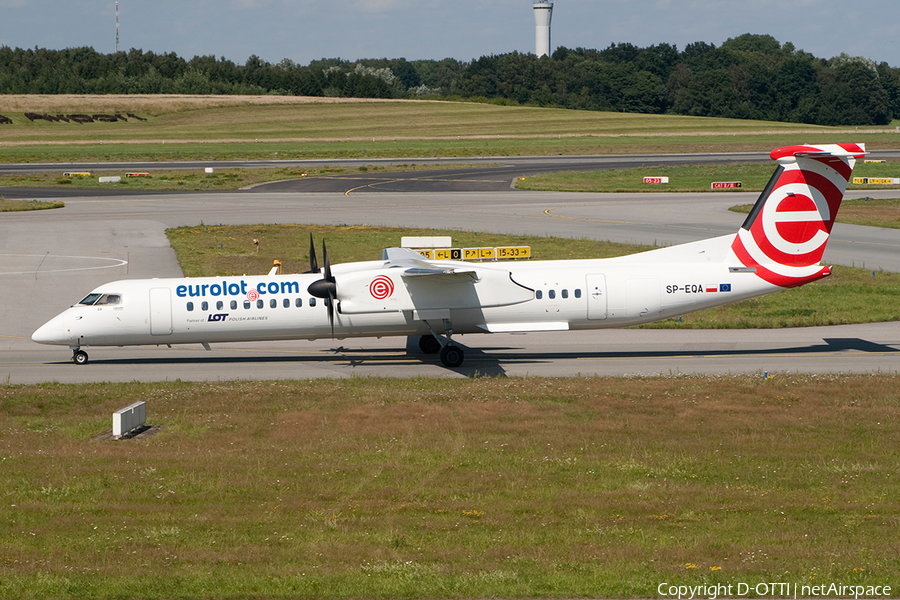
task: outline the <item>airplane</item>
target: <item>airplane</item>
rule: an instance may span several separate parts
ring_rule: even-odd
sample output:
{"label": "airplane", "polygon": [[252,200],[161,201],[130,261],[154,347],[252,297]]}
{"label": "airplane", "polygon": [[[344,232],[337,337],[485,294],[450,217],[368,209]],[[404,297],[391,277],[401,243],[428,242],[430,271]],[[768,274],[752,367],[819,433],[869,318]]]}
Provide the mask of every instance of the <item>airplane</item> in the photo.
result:
{"label": "airplane", "polygon": [[32,339],[38,343],[70,346],[75,364],[88,364],[86,346],[164,345],[198,343],[208,350],[212,343],[352,337],[419,336],[419,347],[424,354],[438,354],[442,364],[453,369],[464,362],[464,350],[452,340],[455,334],[562,331],[622,327],[651,322],[803,285],[830,275],[830,267],[819,264],[856,160],[865,156],[864,144],[786,146],[770,152],[777,168],[737,233],[615,258],[481,263],[428,259],[411,249],[384,249],[381,260],[332,265],[323,241],[324,268],[319,268],[310,235],[310,271],[301,274],[253,276],[123,280],[102,285],[34,332]]}

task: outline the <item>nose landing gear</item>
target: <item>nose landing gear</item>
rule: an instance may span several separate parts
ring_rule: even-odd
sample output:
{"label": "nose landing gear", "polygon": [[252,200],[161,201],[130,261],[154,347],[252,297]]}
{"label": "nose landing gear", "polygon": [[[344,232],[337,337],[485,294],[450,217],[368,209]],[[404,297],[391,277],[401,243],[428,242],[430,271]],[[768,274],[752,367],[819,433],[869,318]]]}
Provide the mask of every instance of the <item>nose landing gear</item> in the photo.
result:
{"label": "nose landing gear", "polygon": [[82,365],[87,364],[89,358],[87,353],[79,348],[73,349],[73,354],[72,359],[74,363],[78,365]]}

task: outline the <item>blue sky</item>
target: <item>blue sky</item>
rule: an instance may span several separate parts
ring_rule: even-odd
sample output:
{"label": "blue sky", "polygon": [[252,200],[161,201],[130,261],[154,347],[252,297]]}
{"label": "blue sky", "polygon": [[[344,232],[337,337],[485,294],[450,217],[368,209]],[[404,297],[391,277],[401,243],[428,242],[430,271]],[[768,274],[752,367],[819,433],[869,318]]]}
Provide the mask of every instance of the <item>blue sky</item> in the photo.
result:
{"label": "blue sky", "polygon": [[[316,2],[308,0],[120,0],[120,47],[176,53],[188,59],[196,55],[223,56],[242,65],[252,53],[273,64],[286,57],[301,65],[318,58],[377,58],[438,59],[450,57],[465,61],[485,55],[515,51],[534,52],[534,23],[531,0],[332,0]],[[682,48],[689,42],[702,41],[719,45],[727,39],[745,33],[768,34],[824,59],[843,53],[900,66],[900,1],[875,0],[850,3],[818,0],[557,0],[554,7],[551,46],[603,48],[611,43],[628,42],[641,46],[667,42]],[[115,0],[0,0],[0,46],[58,48],[90,46],[105,54],[115,50]]]}

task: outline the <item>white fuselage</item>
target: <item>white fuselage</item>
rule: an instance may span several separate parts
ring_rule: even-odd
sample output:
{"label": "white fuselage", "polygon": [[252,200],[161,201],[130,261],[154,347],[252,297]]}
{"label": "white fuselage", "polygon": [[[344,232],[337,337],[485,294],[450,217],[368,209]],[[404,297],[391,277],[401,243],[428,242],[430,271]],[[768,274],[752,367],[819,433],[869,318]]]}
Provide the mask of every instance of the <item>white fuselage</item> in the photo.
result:
{"label": "white fuselage", "polygon": [[[363,282],[357,293],[349,285],[339,289],[333,332],[334,338],[444,334],[449,324],[454,334],[611,328],[650,322],[778,290],[735,262],[703,262],[703,255],[718,255],[734,238],[725,237],[613,259],[482,263],[440,262],[444,267],[476,269],[480,279],[467,287],[474,299],[468,302],[441,292],[440,284],[428,284],[438,292],[428,300],[407,293],[412,284],[402,276],[402,269],[383,268],[383,262],[337,264],[333,269],[340,285],[342,275],[355,276]],[[76,347],[311,339],[333,336],[325,300],[311,296],[306,289],[323,275],[307,274],[113,281],[98,288],[92,293],[118,298],[114,304],[74,305],[41,327],[32,337],[36,342]],[[376,278],[391,279],[392,297],[379,304],[367,286]],[[495,281],[514,288],[514,295]],[[354,300],[364,296],[365,305]]]}

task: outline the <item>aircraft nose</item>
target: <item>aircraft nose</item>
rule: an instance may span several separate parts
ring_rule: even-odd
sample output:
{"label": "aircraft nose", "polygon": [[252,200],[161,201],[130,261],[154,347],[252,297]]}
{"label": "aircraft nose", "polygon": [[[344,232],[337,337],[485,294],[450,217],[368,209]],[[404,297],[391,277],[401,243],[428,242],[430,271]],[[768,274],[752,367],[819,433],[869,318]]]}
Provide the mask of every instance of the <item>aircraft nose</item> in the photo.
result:
{"label": "aircraft nose", "polygon": [[63,315],[55,317],[37,329],[32,336],[32,340],[38,343],[47,344],[61,344],[68,343],[69,333],[65,325]]}

